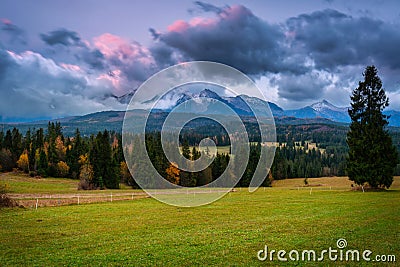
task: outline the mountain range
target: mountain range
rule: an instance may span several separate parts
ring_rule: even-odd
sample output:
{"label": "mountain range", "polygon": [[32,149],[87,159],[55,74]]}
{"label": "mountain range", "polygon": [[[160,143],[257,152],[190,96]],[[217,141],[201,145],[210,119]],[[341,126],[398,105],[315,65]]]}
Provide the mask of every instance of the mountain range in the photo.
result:
{"label": "mountain range", "polygon": [[[203,101],[197,105],[195,104],[185,109],[188,112],[205,114],[210,113],[219,113],[224,114],[224,111],[215,109],[215,105],[207,105],[207,101],[217,100],[224,103],[235,111],[238,115],[245,116],[252,116],[253,114],[249,106],[246,102],[250,104],[255,111],[264,112],[265,114],[265,105],[268,104],[273,115],[276,119],[278,118],[293,117],[299,119],[327,119],[333,122],[344,123],[350,123],[350,118],[348,114],[348,107],[338,107],[325,100],[313,104],[302,108],[297,109],[285,110],[274,103],[265,101],[258,98],[245,95],[241,95],[233,97],[221,96],[215,92],[209,89],[204,89],[198,93],[184,92],[166,94],[160,100],[164,100],[164,104],[159,110],[168,112],[187,100],[192,99],[204,98],[210,100]],[[400,127],[400,111],[392,110],[385,110],[384,114],[389,116],[389,125]],[[119,97],[115,97],[120,103],[128,104],[134,93],[130,93]],[[165,100],[168,100],[169,105],[165,105]]]}
{"label": "mountain range", "polygon": [[[197,93],[185,92],[180,92],[163,97],[162,105],[151,113],[150,128],[157,129],[162,126],[162,122],[172,109],[187,100],[192,99],[194,103],[201,98],[207,101],[202,101],[200,105],[195,104],[190,107],[186,111],[197,114],[215,113],[225,115],[223,110],[217,110],[215,105],[207,105],[208,102],[217,101],[224,103],[232,109],[245,120],[249,121],[253,121],[251,108],[245,103],[250,103],[253,109],[260,114],[265,114],[266,104],[268,104],[275,120],[275,125],[320,125],[323,127],[330,125],[346,126],[350,121],[346,107],[337,107],[325,100],[313,104],[299,109],[285,110],[274,103],[265,101],[255,97],[244,95],[233,97],[221,96],[209,89],[205,89]],[[120,132],[122,128],[122,124],[126,113],[125,111],[102,111],[80,116],[72,116],[50,120],[62,123],[64,133],[72,136],[78,127],[84,135],[89,135],[105,129]],[[41,127],[45,127],[50,119],[43,118],[32,122],[2,123],[1,126],[3,131],[15,127],[19,128],[22,132],[26,132],[27,130]],[[389,123],[391,131],[400,129],[400,111],[392,110],[388,110],[383,113],[390,116]],[[145,110],[135,110],[129,113],[129,116],[138,121],[143,120],[145,114]],[[133,92],[120,97],[110,96],[125,104],[130,102]]]}

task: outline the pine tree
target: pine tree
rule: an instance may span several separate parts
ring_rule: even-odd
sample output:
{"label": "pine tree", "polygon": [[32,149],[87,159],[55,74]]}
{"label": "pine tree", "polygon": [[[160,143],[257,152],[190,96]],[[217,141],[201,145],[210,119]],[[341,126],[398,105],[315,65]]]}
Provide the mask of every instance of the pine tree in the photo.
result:
{"label": "pine tree", "polygon": [[43,149],[42,151],[41,149],[40,153],[38,167],[38,174],[44,176],[46,176],[47,175],[48,163],[47,157]]}
{"label": "pine tree", "polygon": [[4,137],[4,133],[3,129],[0,133],[0,151],[3,147]]}
{"label": "pine tree", "polygon": [[[196,181],[193,176],[193,172],[183,171],[180,174],[180,184],[185,187],[192,187],[196,185]],[[186,139],[183,143],[182,150],[182,154],[186,159],[191,160],[191,156],[189,144],[187,140]],[[183,162],[182,161],[181,166],[184,166],[189,169],[191,167],[189,166]]]}
{"label": "pine tree", "polygon": [[67,160],[67,163],[70,167],[70,171],[72,178],[78,178],[81,166],[80,162],[79,164],[80,157],[86,153],[85,145],[81,137],[79,129],[76,129],[74,139],[70,147],[68,145],[67,148],[66,156]]}
{"label": "pine tree", "polygon": [[94,175],[93,182],[95,186],[102,188],[104,183],[104,186],[111,189],[115,189],[119,188],[119,174],[118,164],[112,156],[112,152],[111,147],[109,140],[109,133],[105,130],[103,133],[99,132],[96,137],[90,153],[90,161],[93,167]]}
{"label": "pine tree", "polygon": [[367,183],[373,188],[382,187],[388,188],[392,185],[394,171],[398,161],[396,148],[392,145],[392,140],[386,129],[388,124],[387,117],[381,113],[389,104],[389,101],[382,86],[382,82],[377,74],[377,69],[373,66],[368,66],[363,74],[365,80],[359,82],[359,86],[353,91],[351,98],[352,103],[348,113],[351,119],[350,129],[347,135],[347,141],[349,148],[349,153],[347,161],[347,170],[349,179],[360,185]]}
{"label": "pine tree", "polygon": [[190,150],[189,144],[187,140],[186,139],[183,143],[182,150],[182,155],[187,159],[191,159]]}

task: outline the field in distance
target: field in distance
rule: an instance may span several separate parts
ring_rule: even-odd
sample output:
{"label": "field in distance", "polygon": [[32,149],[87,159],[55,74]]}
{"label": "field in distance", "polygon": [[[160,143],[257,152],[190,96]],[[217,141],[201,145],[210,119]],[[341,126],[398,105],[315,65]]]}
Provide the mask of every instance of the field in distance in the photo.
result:
{"label": "field in distance", "polygon": [[[31,177],[25,174],[9,172],[11,173],[6,173],[0,174],[0,183],[7,185],[8,190],[11,195],[32,195],[32,197],[44,195],[81,194],[109,194],[111,193],[118,194],[142,193],[143,191],[139,189],[133,189],[123,184],[120,185],[120,189],[90,190],[77,190],[78,186],[79,180],[60,178],[43,178]],[[348,180],[348,177],[321,177],[319,178],[307,178],[308,183],[307,187],[304,182],[304,178],[296,178],[272,181],[272,187],[276,188],[297,189],[299,188],[304,189],[312,187],[316,190],[321,189],[350,190],[353,183],[352,181]],[[396,176],[392,185],[389,190],[395,190],[400,189],[400,176]]]}

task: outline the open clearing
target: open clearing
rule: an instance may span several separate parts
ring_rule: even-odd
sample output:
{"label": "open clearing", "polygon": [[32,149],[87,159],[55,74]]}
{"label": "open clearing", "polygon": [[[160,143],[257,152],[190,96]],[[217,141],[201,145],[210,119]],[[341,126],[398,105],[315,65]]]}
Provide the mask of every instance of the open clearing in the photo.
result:
{"label": "open clearing", "polygon": [[[0,209],[0,266],[58,266],[62,265],[77,266],[85,265],[96,266],[115,265],[154,266],[202,266],[206,265],[223,266],[254,266],[277,265],[279,262],[258,262],[256,254],[267,245],[270,249],[299,250],[312,249],[319,251],[331,247],[336,249],[336,241],[340,238],[345,238],[348,244],[347,249],[371,250],[374,254],[395,254],[398,262],[400,255],[400,204],[399,177],[397,177],[393,189],[386,192],[361,192],[350,191],[348,186],[342,184],[347,178],[321,178],[309,179],[309,183],[330,185],[314,187],[310,195],[310,188],[300,188],[304,179],[276,181],[273,188],[260,189],[252,194],[243,188],[227,195],[218,201],[208,205],[196,208],[181,208],[169,206],[150,198],[93,204],[38,208],[37,210],[29,208]],[[61,182],[57,185],[52,186],[44,180],[42,187],[47,187],[48,193],[71,193],[72,183],[77,181],[54,179]],[[333,265],[331,261],[319,262],[287,262],[292,266],[320,266]],[[374,263],[358,262],[336,262],[342,266],[370,266]],[[38,190],[34,193],[47,193],[39,190],[39,186],[30,185],[32,178],[28,178],[27,185]],[[14,193],[26,192],[23,186],[16,186]],[[11,191],[16,183],[9,182]],[[122,192],[135,191],[125,188]],[[11,181],[3,176],[2,181]],[[396,266],[393,262],[387,266]]]}

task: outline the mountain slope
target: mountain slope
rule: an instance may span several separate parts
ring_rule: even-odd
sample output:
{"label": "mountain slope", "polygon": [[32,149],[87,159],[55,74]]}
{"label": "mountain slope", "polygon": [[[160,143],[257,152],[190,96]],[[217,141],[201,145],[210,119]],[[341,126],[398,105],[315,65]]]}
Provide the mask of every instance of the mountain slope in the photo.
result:
{"label": "mountain slope", "polygon": [[292,110],[286,110],[285,113],[288,116],[293,116],[299,118],[315,118],[320,117],[330,119],[334,121],[347,123],[350,122],[350,119],[347,112],[348,108],[344,107],[344,108],[337,107],[330,103],[326,100],[315,103],[309,106],[303,108]]}
{"label": "mountain slope", "polygon": [[[196,94],[185,91],[185,92],[171,92],[163,96],[161,100],[159,110],[166,111],[171,111],[172,109],[190,99],[208,98],[217,100],[223,102],[235,111],[238,115],[249,116],[254,115],[250,108],[245,102],[249,103],[256,112],[265,112],[265,105],[268,104],[274,117],[294,117],[300,119],[311,119],[322,118],[331,120],[335,122],[346,123],[350,123],[350,118],[347,111],[349,107],[337,107],[326,100],[324,100],[302,108],[289,110],[284,110],[274,103],[265,101],[258,98],[245,95],[230,97],[221,96],[209,89],[203,89],[200,93]],[[213,109],[210,101],[206,101],[202,100],[187,109],[189,112],[205,114],[210,113],[222,114],[225,112],[214,107]],[[389,126],[400,126],[400,111],[388,110],[383,112],[386,115],[390,115],[389,122]],[[115,97],[120,103],[128,104],[134,92],[131,92],[120,97]]]}

